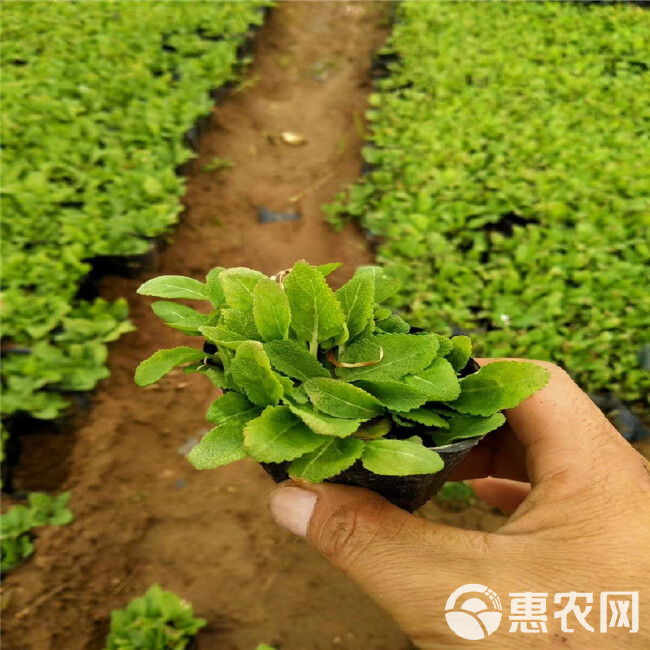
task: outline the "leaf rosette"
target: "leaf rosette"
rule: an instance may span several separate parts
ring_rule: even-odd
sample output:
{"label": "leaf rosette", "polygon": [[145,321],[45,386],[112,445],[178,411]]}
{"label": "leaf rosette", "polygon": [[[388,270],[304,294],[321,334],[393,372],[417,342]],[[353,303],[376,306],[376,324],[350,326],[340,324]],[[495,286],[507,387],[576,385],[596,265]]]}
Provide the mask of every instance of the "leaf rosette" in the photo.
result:
{"label": "leaf rosette", "polygon": [[454,442],[482,437],[505,423],[502,410],[516,406],[547,384],[548,371],[530,362],[497,361],[469,374],[464,371],[471,357],[471,342],[467,336],[448,337],[412,329],[404,319],[382,304],[398,291],[400,286],[379,267],[362,267],[336,292],[328,284],[327,277],[338,265],[313,266],[301,260],[290,270],[271,277],[247,268],[213,269],[203,283],[195,278],[162,277],[146,282],[138,292],[160,298],[179,298],[204,301],[208,309],[173,308],[173,303],[153,303],[153,309],[169,326],[206,340],[202,348],[186,346],[158,351],[139,365],[134,378],[139,386],[150,385],[181,364],[186,372],[205,374],[223,393],[209,407],[207,419],[215,425],[187,456],[197,469],[210,469],[248,457],[262,463],[283,463],[290,477],[316,482],[331,479],[356,464],[375,474],[399,477],[439,473],[445,464],[436,449]]}

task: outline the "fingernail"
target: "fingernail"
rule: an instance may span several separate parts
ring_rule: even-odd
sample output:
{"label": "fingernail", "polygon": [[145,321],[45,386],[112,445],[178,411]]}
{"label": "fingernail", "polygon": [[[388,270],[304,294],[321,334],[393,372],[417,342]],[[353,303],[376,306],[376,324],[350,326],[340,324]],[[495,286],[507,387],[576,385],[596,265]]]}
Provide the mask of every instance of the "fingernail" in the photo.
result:
{"label": "fingernail", "polygon": [[269,497],[269,507],[272,515],[277,523],[291,532],[301,537],[306,537],[310,520],[318,497],[315,492],[297,487],[282,487],[274,490]]}

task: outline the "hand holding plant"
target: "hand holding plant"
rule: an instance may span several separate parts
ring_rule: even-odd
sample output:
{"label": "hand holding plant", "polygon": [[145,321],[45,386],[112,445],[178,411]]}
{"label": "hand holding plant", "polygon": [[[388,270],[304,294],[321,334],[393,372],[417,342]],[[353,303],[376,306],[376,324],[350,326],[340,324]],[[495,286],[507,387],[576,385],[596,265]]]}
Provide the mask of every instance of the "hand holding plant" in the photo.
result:
{"label": "hand holding plant", "polygon": [[[568,642],[574,648],[606,649],[617,648],[643,649],[650,645],[650,631],[642,616],[638,634],[622,628],[609,629],[606,634],[598,632],[598,593],[606,591],[638,591],[641,604],[650,599],[650,558],[643,550],[650,544],[650,464],[624,440],[591,401],[560,368],[544,363],[551,372],[550,385],[507,414],[507,426],[473,450],[456,472],[454,479],[493,477],[472,481],[477,495],[492,504],[515,511],[505,525],[493,533],[464,530],[428,521],[407,513],[367,490],[328,484],[312,485],[286,483],[272,491],[270,499],[271,512],[278,523],[305,539],[354,580],[391,615],[421,650],[467,647],[472,644],[455,635],[444,621],[445,600],[462,584],[486,584],[504,600],[513,592],[536,592],[549,595],[548,634],[534,634],[534,648],[557,648],[559,635],[551,632],[560,629],[552,614],[553,594],[572,591],[594,593],[595,604],[589,620],[597,629],[592,633],[576,624]],[[507,633],[506,620],[488,647],[521,648],[521,635]]]}

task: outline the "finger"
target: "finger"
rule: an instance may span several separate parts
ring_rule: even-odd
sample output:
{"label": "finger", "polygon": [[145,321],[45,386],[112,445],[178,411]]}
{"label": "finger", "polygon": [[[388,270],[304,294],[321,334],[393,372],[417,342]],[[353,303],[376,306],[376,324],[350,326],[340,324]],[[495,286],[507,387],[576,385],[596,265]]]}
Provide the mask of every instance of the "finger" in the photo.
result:
{"label": "finger", "polygon": [[507,423],[497,430],[486,436],[467,456],[452,473],[449,480],[454,481],[483,478],[488,476],[528,482],[526,463],[526,451]]}
{"label": "finger", "polygon": [[470,483],[478,498],[486,503],[495,507],[507,513],[513,513],[530,493],[531,488],[529,483],[489,477],[488,478],[473,480]]}
{"label": "finger", "polygon": [[[491,545],[486,543],[487,533],[462,530],[429,522],[397,508],[375,493],[363,489],[333,484],[304,485],[290,482],[275,489],[270,495],[269,504],[272,515],[279,524],[305,539],[331,562],[344,571],[368,594],[391,613],[408,633],[417,636],[417,626],[428,622],[432,613],[425,610],[425,603],[430,610],[432,594],[446,594],[469,575],[480,575],[481,567],[489,566],[487,555]],[[436,570],[431,572],[432,560]]]}
{"label": "finger", "polygon": [[[623,439],[591,400],[560,367],[546,362],[531,361],[548,369],[550,373],[550,380],[544,388],[515,408],[505,411],[509,426],[526,451],[527,472],[533,486],[547,479],[559,476],[573,480],[572,487],[581,482],[588,481],[593,482],[594,476],[605,472],[611,455],[618,455]],[[496,359],[478,360],[482,365],[496,361]],[[514,361],[524,361],[519,359],[510,359]]]}

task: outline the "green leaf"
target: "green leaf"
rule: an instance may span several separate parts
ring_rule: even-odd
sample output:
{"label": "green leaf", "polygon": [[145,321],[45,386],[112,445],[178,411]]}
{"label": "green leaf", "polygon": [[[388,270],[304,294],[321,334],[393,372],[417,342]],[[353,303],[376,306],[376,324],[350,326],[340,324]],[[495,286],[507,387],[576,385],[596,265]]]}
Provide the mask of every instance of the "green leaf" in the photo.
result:
{"label": "green leaf", "polygon": [[278,375],[271,368],[270,363],[261,343],[254,341],[247,341],[240,344],[231,365],[230,372],[235,383],[244,390],[250,401],[259,406],[275,405],[283,395],[284,391]]}
{"label": "green leaf", "polygon": [[219,280],[223,289],[228,306],[234,309],[246,311],[250,311],[253,306],[253,292],[256,285],[261,279],[267,279],[265,275],[257,271],[242,267],[237,267],[223,270],[219,276]]}
{"label": "green leaf", "polygon": [[265,344],[264,348],[274,368],[280,372],[300,381],[305,381],[311,378],[318,377],[330,377],[328,372],[307,350],[303,344],[299,344],[294,341],[288,340],[284,341],[273,341]]}
{"label": "green leaf", "polygon": [[290,399],[293,404],[301,405],[309,403],[309,399],[303,386],[293,387],[291,391],[287,391],[285,388],[285,398]]}
{"label": "green leaf", "polygon": [[195,332],[208,321],[209,316],[199,312],[185,305],[168,301],[155,301],[151,306],[154,313],[168,325],[179,330]]}
{"label": "green leaf", "polygon": [[446,420],[439,414],[433,410],[423,407],[411,410],[407,412],[402,412],[396,413],[399,417],[419,423],[429,427],[444,428],[448,428],[449,426],[448,421]]}
{"label": "green leaf", "polygon": [[367,366],[352,368],[337,368],[335,373],[345,381],[354,381],[362,379],[398,379],[407,374],[419,372],[431,364],[436,354],[438,346],[437,338],[432,335],[383,334],[360,340],[350,345],[338,360],[347,363],[357,363],[378,360],[383,350],[383,358],[377,363]]}
{"label": "green leaf", "polygon": [[315,409],[309,403],[304,405],[288,405],[292,412],[298,417],[313,431],[318,434],[326,436],[331,436],[343,438],[353,434],[360,426],[362,420],[344,419],[330,416],[320,412]]}
{"label": "green leaf", "polygon": [[342,263],[338,262],[330,263],[319,265],[316,267],[323,276],[326,277],[332,273],[335,270],[342,266]]}
{"label": "green leaf", "polygon": [[199,371],[209,379],[213,386],[222,389],[235,389],[236,387],[234,383],[227,373],[220,368],[212,366],[204,366],[202,365]]}
{"label": "green leaf", "polygon": [[452,337],[451,341],[453,348],[448,354],[444,355],[450,363],[455,371],[458,372],[466,366],[471,356],[472,350],[471,339],[466,336],[461,335]]}
{"label": "green leaf", "polygon": [[385,320],[390,317],[392,313],[391,309],[384,307],[376,306],[374,310],[374,320],[377,322]]}
{"label": "green leaf", "polygon": [[380,402],[374,397],[360,388],[332,378],[315,378],[307,380],[303,385],[313,404],[320,410],[335,417],[355,419],[368,419],[381,414],[385,410]]}
{"label": "green leaf", "polygon": [[141,295],[152,296],[162,298],[205,300],[209,300],[207,286],[198,280],[183,276],[167,275],[154,278],[144,283],[138,288],[137,293]]}
{"label": "green leaf", "polygon": [[373,319],[374,291],[374,280],[369,274],[356,275],[339,289],[335,294],[343,310],[347,325],[349,338],[353,338],[362,332]]}
{"label": "green leaf", "polygon": [[415,422],[403,419],[396,413],[391,413],[392,418],[397,425],[401,427],[415,427],[417,426]]}
{"label": "green leaf", "polygon": [[324,350],[329,350],[335,347],[341,346],[348,341],[349,335],[346,322],[344,322],[340,333],[337,337],[332,337],[320,343],[320,347]]}
{"label": "green leaf", "polygon": [[314,483],[319,483],[338,474],[353,465],[356,460],[360,457],[363,450],[363,442],[352,437],[346,438],[331,438],[322,446],[316,450],[301,457],[291,463],[288,472],[293,479],[300,479]]}
{"label": "green leaf", "polygon": [[234,422],[219,426],[207,432],[196,446],[187,455],[189,462],[197,469],[211,469],[231,463],[244,458],[248,455],[244,446],[243,423]]}
{"label": "green leaf", "polygon": [[374,266],[362,266],[357,269],[355,276],[360,275],[369,275],[373,279],[375,286],[375,302],[380,304],[399,290],[400,284],[388,277],[382,267]]}
{"label": "green leaf", "polygon": [[375,323],[376,329],[380,330],[385,333],[389,333],[408,334],[410,331],[410,325],[397,314],[390,314],[389,316]]}
{"label": "green leaf", "polygon": [[457,411],[474,415],[488,416],[504,409],[513,408],[545,386],[549,379],[549,373],[545,368],[529,362],[507,361],[499,361],[483,366],[478,372],[461,379],[461,392],[460,397],[449,405]]}
{"label": "green leaf", "polygon": [[168,349],[162,349],[156,352],[147,359],[141,362],[136,369],[134,378],[137,385],[142,387],[154,383],[177,366],[183,364],[197,361],[203,358],[206,354],[201,350],[185,346]]}
{"label": "green leaf", "polygon": [[440,357],[436,357],[432,364],[422,371],[404,378],[404,382],[409,386],[421,392],[427,397],[427,401],[447,401],[456,399],[460,393],[460,385],[455,372],[448,361]]}
{"label": "green leaf", "polygon": [[358,439],[367,440],[376,439],[385,436],[391,429],[391,421],[386,418],[381,418],[362,424],[361,426],[354,434]]}
{"label": "green leaf", "polygon": [[213,401],[207,411],[206,418],[209,422],[217,424],[224,425],[234,422],[245,424],[248,420],[258,416],[261,411],[260,407],[254,405],[243,395],[236,392],[230,391]]}
{"label": "green leaf", "polygon": [[397,440],[381,438],[377,440],[365,441],[361,461],[366,469],[376,474],[395,476],[404,476],[436,473],[444,467],[444,463],[438,454],[420,443],[410,440]]}
{"label": "green leaf", "polygon": [[279,462],[291,460],[315,449],[328,440],[314,433],[298,418],[291,411],[287,406],[266,407],[262,414],[247,424],[244,431],[246,447],[253,458],[259,462]]}
{"label": "green leaf", "polygon": [[445,431],[436,432],[432,434],[436,444],[440,446],[449,444],[457,440],[467,439],[482,436],[496,429],[505,423],[505,416],[501,413],[496,413],[488,417],[460,415],[449,420],[449,428]]}
{"label": "green leaf", "polygon": [[251,313],[232,309],[224,309],[221,314],[221,317],[217,326],[203,326],[199,330],[207,339],[227,348],[236,350],[242,342],[253,340],[258,341],[262,339],[256,327]]}
{"label": "green leaf", "polygon": [[356,382],[356,385],[374,396],[385,406],[391,410],[396,411],[407,411],[419,407],[428,401],[426,394],[413,387],[406,384],[402,381],[392,380],[364,380]]}
{"label": "green leaf", "polygon": [[219,279],[220,275],[224,270],[222,267],[215,267],[209,271],[206,277],[207,295],[215,309],[220,307],[225,301],[225,295]]}
{"label": "green leaf", "polygon": [[437,353],[438,356],[445,357],[452,351],[453,347],[452,340],[442,335],[436,334],[439,342],[439,347]]}
{"label": "green leaf", "polygon": [[256,284],[253,293],[253,315],[256,326],[264,341],[284,340],[288,337],[291,315],[288,298],[281,286],[275,282],[265,278]]}
{"label": "green leaf", "polygon": [[341,335],[345,321],[343,311],[332,290],[327,284],[322,274],[315,268],[304,262],[297,262],[285,280],[284,285],[290,304],[292,320],[291,327],[299,339],[309,343],[311,352],[315,356],[318,342]]}

